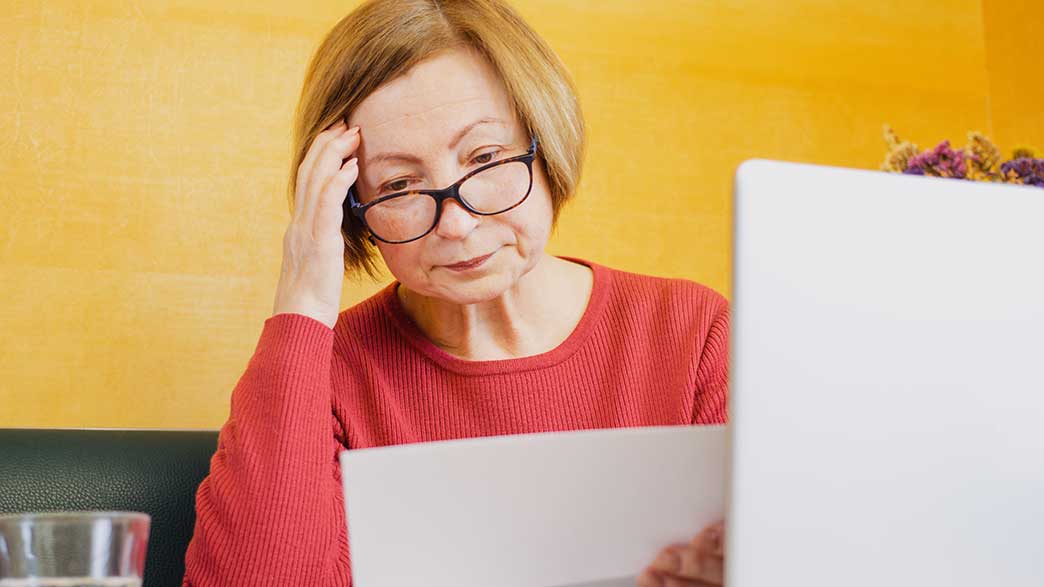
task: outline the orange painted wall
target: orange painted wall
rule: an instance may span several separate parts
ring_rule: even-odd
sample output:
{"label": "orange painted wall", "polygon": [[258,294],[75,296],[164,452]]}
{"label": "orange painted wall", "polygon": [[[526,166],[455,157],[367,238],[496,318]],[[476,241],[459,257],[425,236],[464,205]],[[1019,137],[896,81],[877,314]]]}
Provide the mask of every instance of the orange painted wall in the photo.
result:
{"label": "orange painted wall", "polygon": [[[0,426],[216,428],[227,418],[229,395],[245,366],[271,308],[288,214],[284,193],[290,118],[309,56],[325,31],[356,3],[319,1],[301,13],[300,5],[279,0],[148,3],[14,0],[1,14],[0,91],[0,219]],[[1041,23],[1041,8],[1020,5],[1035,21],[1013,12],[1014,1],[981,0],[730,0],[718,2],[603,0],[515,0],[520,11],[562,56],[577,80],[590,131],[590,149],[580,195],[565,211],[550,249],[628,270],[694,279],[730,294],[731,178],[737,163],[752,156],[875,169],[883,159],[882,123],[925,146],[947,137],[961,143],[967,130],[995,131],[1006,152],[1011,140],[1044,145],[1041,76],[1019,75],[1041,51],[1031,22]],[[384,282],[347,284],[342,303],[350,305],[382,287]]]}

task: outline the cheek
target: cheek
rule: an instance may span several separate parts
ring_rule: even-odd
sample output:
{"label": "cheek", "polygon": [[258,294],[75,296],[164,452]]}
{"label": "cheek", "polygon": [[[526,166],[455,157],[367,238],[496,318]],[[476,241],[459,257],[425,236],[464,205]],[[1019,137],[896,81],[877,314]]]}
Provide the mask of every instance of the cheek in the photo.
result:
{"label": "cheek", "polygon": [[519,241],[519,245],[529,250],[542,249],[549,238],[552,221],[550,201],[547,197],[534,198],[533,205],[516,219],[513,219],[514,231]]}
{"label": "cheek", "polygon": [[390,245],[382,243],[378,246],[382,257],[389,270],[396,279],[403,283],[415,281],[411,277],[421,270],[420,253],[420,248],[416,242],[404,244]]}
{"label": "cheek", "polygon": [[549,237],[553,220],[553,210],[550,193],[543,168],[538,159],[534,164],[533,187],[528,199],[518,210],[518,218],[513,222],[518,228],[516,232],[522,237],[529,241],[532,246],[542,247]]}

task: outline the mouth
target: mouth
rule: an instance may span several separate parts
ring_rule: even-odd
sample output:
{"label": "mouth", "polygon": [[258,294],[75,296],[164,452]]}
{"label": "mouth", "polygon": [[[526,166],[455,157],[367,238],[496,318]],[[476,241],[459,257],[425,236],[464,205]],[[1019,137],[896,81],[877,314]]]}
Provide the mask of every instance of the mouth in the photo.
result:
{"label": "mouth", "polygon": [[479,257],[478,257],[450,265],[444,265],[445,268],[455,271],[468,271],[480,267],[494,254],[492,253]]}

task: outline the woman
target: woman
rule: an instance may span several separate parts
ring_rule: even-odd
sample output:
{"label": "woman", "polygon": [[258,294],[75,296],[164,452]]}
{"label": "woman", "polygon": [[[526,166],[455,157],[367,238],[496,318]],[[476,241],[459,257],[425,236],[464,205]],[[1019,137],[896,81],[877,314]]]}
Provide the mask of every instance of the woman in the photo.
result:
{"label": "woman", "polygon": [[[278,585],[347,586],[351,580],[337,453],[344,449],[478,436],[626,426],[721,423],[725,420],[728,306],[722,295],[693,282],[635,275],[578,259],[549,256],[544,250],[559,210],[576,189],[583,152],[584,129],[572,83],[552,50],[502,0],[372,0],[352,12],[328,34],[310,65],[296,119],[296,157],[290,183],[293,217],[284,237],[284,258],[274,306],[247,369],[233,393],[230,418],[222,429],[209,474],[198,489],[195,533],[186,556],[186,586]],[[708,528],[689,544],[669,545],[639,579],[645,586],[722,584],[722,526]],[[343,312],[338,309],[345,270],[372,272],[378,252],[397,281],[378,294]]]}

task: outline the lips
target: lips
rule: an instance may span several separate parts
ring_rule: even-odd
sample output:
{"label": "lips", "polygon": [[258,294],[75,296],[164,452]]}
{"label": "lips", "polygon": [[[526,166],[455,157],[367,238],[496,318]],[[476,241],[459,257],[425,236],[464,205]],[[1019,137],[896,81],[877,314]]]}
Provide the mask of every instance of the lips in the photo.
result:
{"label": "lips", "polygon": [[450,269],[459,271],[476,268],[481,265],[492,256],[492,253],[484,256],[478,257],[454,264],[444,266]]}

